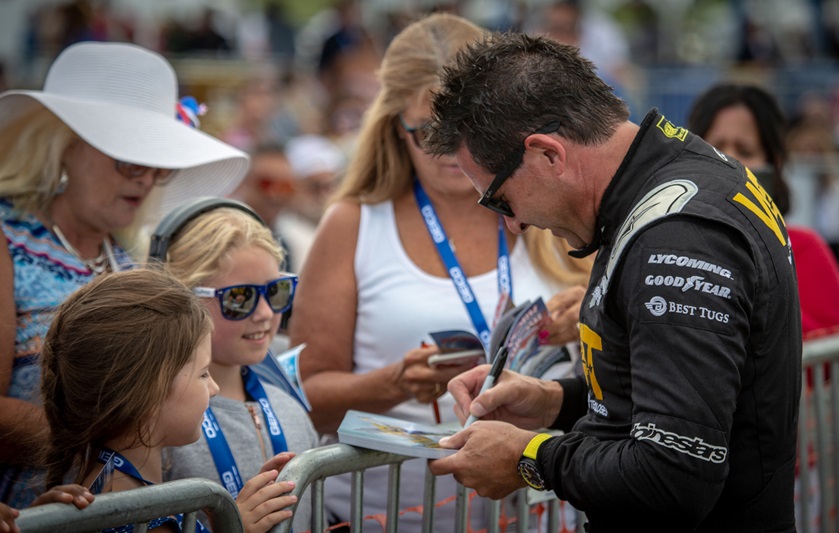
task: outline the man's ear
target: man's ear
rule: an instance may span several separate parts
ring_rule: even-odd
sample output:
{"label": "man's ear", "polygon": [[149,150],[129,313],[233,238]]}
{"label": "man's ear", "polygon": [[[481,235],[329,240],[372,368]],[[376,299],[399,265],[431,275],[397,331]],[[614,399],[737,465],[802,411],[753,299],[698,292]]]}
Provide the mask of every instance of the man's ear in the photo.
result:
{"label": "man's ear", "polygon": [[555,168],[556,173],[560,174],[564,171],[564,167],[566,163],[567,153],[564,145],[560,140],[553,136],[545,134],[532,134],[525,139],[524,144],[527,150],[528,155],[532,153],[538,157],[546,158],[546,163]]}

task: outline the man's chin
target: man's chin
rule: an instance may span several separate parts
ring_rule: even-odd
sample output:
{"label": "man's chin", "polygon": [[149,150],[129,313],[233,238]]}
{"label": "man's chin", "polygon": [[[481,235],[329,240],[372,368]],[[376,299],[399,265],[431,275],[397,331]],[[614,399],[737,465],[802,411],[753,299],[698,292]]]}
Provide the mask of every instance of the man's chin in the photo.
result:
{"label": "man's chin", "polygon": [[566,240],[572,248],[576,249],[580,249],[585,247],[588,243],[584,242],[575,235],[561,230],[550,229],[551,233],[555,236]]}

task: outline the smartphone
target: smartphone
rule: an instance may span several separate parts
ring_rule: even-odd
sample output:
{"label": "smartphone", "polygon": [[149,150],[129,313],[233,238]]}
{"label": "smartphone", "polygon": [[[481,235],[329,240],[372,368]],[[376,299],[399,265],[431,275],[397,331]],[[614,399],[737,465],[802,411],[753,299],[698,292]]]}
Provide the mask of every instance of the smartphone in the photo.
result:
{"label": "smartphone", "polygon": [[432,367],[439,366],[454,366],[466,364],[470,362],[477,364],[485,362],[485,353],[483,349],[473,349],[440,354],[436,354],[429,357],[428,361],[428,365]]}

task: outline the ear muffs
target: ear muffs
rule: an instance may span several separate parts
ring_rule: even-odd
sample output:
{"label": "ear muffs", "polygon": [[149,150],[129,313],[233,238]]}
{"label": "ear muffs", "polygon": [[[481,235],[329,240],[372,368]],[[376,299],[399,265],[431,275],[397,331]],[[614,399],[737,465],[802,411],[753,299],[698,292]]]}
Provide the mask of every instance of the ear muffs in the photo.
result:
{"label": "ear muffs", "polygon": [[237,209],[249,214],[264,226],[268,227],[264,220],[251,208],[244,203],[231,199],[212,197],[199,197],[178,207],[165,216],[160,222],[151,237],[148,259],[150,264],[157,262],[161,263],[165,262],[170,242],[178,233],[185,226],[192,220],[205,213],[212,210],[225,207]]}

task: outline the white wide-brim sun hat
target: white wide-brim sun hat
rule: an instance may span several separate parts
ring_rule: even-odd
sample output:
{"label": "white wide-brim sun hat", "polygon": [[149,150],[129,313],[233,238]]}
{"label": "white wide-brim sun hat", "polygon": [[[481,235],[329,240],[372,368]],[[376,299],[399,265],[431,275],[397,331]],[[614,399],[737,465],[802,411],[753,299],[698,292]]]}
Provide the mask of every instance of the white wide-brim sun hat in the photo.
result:
{"label": "white wide-brim sun hat", "polygon": [[68,47],[58,56],[50,67],[42,91],[12,90],[0,94],[0,126],[7,124],[34,105],[42,105],[56,115],[83,140],[104,154],[117,160],[155,168],[179,170],[161,190],[161,204],[157,216],[163,216],[175,207],[197,196],[225,196],[234,190],[247,173],[250,158],[245,153],[176,119],[176,110],[178,86],[174,68],[161,55],[136,45],[121,43],[82,42]]}

